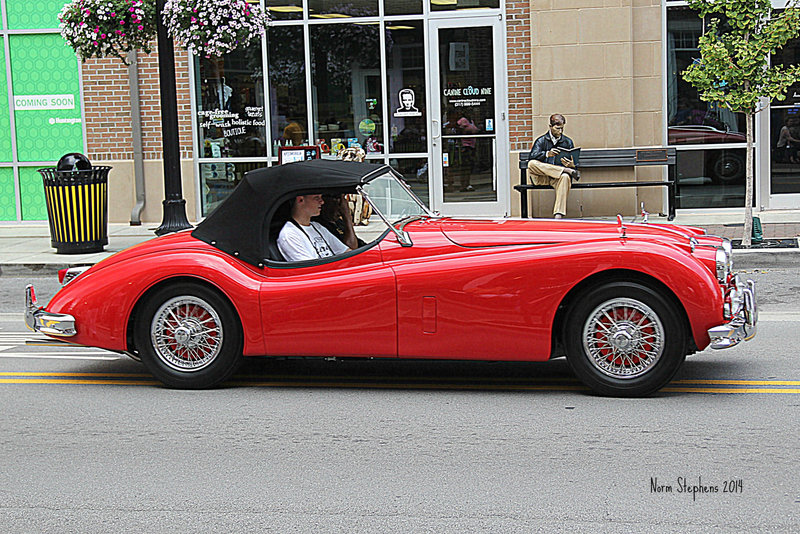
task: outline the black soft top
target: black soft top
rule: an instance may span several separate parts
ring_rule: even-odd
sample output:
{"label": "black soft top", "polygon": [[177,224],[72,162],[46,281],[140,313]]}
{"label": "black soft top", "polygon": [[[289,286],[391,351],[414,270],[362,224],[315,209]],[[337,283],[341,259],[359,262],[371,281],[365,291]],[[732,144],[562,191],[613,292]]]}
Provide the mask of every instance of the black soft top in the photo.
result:
{"label": "black soft top", "polygon": [[261,266],[268,255],[268,243],[270,235],[270,224],[276,211],[289,200],[298,195],[323,193],[330,194],[355,193],[357,186],[362,185],[373,177],[393,171],[390,166],[356,162],[317,159],[258,169],[248,172],[226,200],[192,231],[192,236],[209,244],[250,264]]}

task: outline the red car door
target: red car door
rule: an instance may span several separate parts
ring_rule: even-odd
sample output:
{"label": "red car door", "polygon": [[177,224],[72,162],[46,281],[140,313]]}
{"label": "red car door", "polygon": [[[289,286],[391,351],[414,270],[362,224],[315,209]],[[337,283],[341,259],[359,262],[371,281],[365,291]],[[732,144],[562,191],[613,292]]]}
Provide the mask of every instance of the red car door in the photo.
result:
{"label": "red car door", "polygon": [[260,302],[266,350],[269,355],[302,356],[358,356],[397,357],[396,285],[393,271],[383,264],[380,250],[377,246],[353,256],[310,267],[265,268],[266,279],[261,286]]}

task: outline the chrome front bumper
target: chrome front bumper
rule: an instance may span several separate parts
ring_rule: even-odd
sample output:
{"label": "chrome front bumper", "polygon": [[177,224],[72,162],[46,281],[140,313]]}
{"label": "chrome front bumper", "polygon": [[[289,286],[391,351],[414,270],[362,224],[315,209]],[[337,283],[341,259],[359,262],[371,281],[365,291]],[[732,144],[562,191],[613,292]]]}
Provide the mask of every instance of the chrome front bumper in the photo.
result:
{"label": "chrome front bumper", "polygon": [[742,281],[738,274],[734,276],[733,287],[730,293],[731,319],[728,323],[709,329],[708,333],[711,339],[711,348],[720,349],[732,347],[743,341],[748,341],[756,335],[756,325],[758,318],[758,309],[756,299],[754,282],[750,280]]}
{"label": "chrome front bumper", "polygon": [[32,285],[27,285],[25,292],[25,318],[26,326],[33,331],[40,332],[47,335],[61,337],[69,337],[74,336],[77,332],[75,326],[75,320],[73,316],[66,314],[51,313],[46,311],[38,305],[34,289]]}

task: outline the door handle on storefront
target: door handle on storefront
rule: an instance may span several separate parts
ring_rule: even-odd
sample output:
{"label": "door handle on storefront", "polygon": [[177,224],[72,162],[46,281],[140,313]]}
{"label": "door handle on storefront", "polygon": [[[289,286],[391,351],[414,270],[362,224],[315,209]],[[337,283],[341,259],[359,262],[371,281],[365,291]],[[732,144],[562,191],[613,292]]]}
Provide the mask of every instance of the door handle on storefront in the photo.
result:
{"label": "door handle on storefront", "polygon": [[441,133],[439,121],[433,118],[432,123],[432,129],[431,133],[432,141],[433,146],[436,146],[437,139],[440,137]]}

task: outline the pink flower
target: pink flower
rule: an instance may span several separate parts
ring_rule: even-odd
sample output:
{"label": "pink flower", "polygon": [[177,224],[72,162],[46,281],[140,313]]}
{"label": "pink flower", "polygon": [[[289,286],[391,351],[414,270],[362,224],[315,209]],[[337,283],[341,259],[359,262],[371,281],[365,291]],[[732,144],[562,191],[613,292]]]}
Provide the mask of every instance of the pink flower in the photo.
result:
{"label": "pink flower", "polygon": [[129,7],[129,12],[135,12],[135,8],[131,7],[130,9]]}
{"label": "pink flower", "polygon": [[144,26],[143,25],[139,25],[138,27],[138,31],[139,29],[140,31],[144,29]]}

